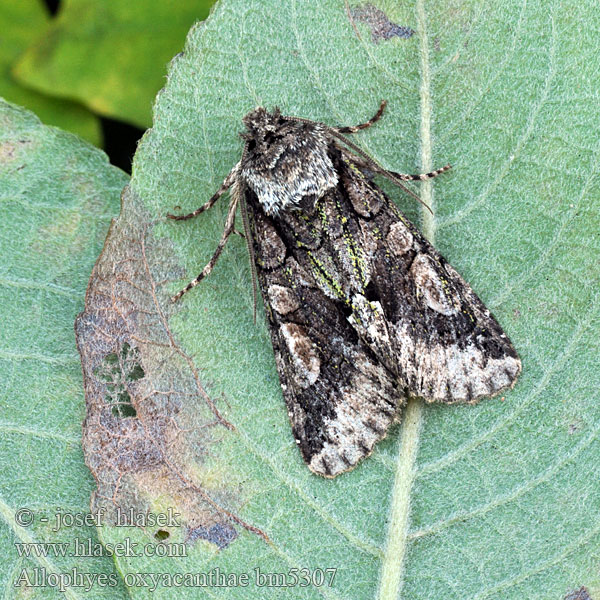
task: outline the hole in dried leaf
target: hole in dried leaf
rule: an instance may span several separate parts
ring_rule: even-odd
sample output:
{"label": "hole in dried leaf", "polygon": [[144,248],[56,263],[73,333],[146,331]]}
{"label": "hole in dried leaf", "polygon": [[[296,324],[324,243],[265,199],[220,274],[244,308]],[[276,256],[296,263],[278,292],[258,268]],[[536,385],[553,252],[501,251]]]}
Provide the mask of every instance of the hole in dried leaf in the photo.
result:
{"label": "hole in dried leaf", "polygon": [[159,541],[162,541],[169,538],[171,534],[167,531],[162,529],[157,531],[154,535],[155,539]]}
{"label": "hole in dried leaf", "polygon": [[140,363],[139,350],[125,342],[121,347],[120,352],[107,354],[100,365],[94,369],[94,374],[98,380],[106,383],[106,394],[105,399],[108,404],[112,405],[112,414],[116,417],[124,418],[137,416],[137,412],[134,406],[128,389],[130,384],[143,378],[145,373]]}

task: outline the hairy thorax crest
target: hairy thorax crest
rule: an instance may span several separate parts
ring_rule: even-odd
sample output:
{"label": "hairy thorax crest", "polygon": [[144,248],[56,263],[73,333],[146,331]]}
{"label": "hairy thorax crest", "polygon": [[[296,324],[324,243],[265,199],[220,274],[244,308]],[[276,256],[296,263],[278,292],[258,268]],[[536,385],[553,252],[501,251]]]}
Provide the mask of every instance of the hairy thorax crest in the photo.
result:
{"label": "hairy thorax crest", "polygon": [[337,185],[338,177],[329,155],[329,137],[323,124],[290,119],[282,116],[277,108],[271,113],[260,107],[247,114],[243,120],[247,130],[242,135],[246,142],[241,164],[240,176],[255,194],[264,211],[270,215],[276,215],[283,211],[303,209],[308,206],[312,207],[318,198]]}

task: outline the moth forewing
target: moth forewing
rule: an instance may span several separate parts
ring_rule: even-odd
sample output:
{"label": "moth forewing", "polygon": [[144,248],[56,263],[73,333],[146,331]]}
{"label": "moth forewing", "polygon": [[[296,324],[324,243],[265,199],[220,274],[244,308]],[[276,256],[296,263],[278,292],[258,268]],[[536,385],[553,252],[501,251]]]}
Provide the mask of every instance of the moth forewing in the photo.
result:
{"label": "moth forewing", "polygon": [[408,396],[419,396],[428,401],[471,402],[513,386],[522,366],[509,338],[470,287],[365,173],[379,173],[398,183],[435,177],[450,166],[426,174],[410,175],[387,171],[343,135],[371,126],[383,113],[384,102],[375,116],[361,125],[335,129],[323,124],[257,108],[242,119],[247,129],[242,157],[211,201],[184,219],[204,211],[231,185],[234,191],[221,241],[204,271],[175,297],[175,301],[211,271],[231,232],[237,204],[244,206],[246,237],[266,310],[278,372],[295,439],[310,470],[331,478],[354,467],[385,435]]}

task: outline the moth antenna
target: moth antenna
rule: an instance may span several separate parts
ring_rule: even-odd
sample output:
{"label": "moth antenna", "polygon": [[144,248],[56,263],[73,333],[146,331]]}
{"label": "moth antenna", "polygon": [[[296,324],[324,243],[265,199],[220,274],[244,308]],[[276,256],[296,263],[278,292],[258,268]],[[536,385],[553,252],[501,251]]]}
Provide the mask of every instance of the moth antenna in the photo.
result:
{"label": "moth antenna", "polygon": [[255,254],[251,236],[246,200],[244,194],[236,189],[236,193],[239,193],[240,199],[242,221],[244,230],[244,234],[250,262],[252,283],[253,303],[253,318],[254,324],[256,324],[257,308],[257,276],[255,260]]}
{"label": "moth antenna", "polygon": [[367,165],[373,168],[373,171],[386,177],[415,199],[428,210],[433,215],[431,208],[416,194],[402,183],[402,180],[394,173],[386,169],[378,163],[369,155],[358,146],[341,134],[334,128],[328,128],[332,135],[344,143],[353,150],[366,161]]}
{"label": "moth antenna", "polygon": [[[247,204],[245,198],[244,190],[240,187],[236,186],[234,193],[239,195],[239,199],[241,207],[241,213],[247,249],[249,257],[251,272],[253,299],[253,318],[254,324],[256,324],[257,304],[257,276],[255,258],[255,254],[252,240],[248,215]],[[241,158],[238,164],[241,167],[245,160],[248,152],[248,146],[246,142],[243,149]]]}

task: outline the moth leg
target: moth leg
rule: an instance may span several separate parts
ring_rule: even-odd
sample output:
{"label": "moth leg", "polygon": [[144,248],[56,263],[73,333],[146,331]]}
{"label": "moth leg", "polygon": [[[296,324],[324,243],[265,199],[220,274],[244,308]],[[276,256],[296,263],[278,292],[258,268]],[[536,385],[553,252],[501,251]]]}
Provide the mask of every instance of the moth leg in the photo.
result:
{"label": "moth leg", "polygon": [[358,168],[385,176],[393,180],[394,178],[403,181],[424,181],[435,177],[453,168],[450,164],[427,173],[419,174],[405,174],[385,169],[368,156],[364,158],[355,156],[351,159]]}
{"label": "moth leg", "polygon": [[341,127],[338,128],[332,127],[336,132],[344,134],[345,133],[354,133],[360,130],[368,128],[381,118],[387,103],[388,102],[383,99],[378,110],[372,118],[365,122],[358,125],[353,126]]}
{"label": "moth leg", "polygon": [[189,214],[183,215],[175,215],[168,213],[167,218],[174,220],[187,220],[193,218],[211,208],[225,192],[229,189],[236,179],[238,166],[237,164],[227,176],[217,191],[206,203]]}
{"label": "moth leg", "polygon": [[[346,133],[354,133],[358,131],[369,127],[381,118],[382,115],[387,104],[387,100],[382,100],[379,109],[373,117],[366,122],[355,126],[341,127],[339,128],[326,126],[331,131],[339,134]],[[319,123],[317,122],[306,118],[291,116],[285,116],[281,115],[281,118],[292,121],[308,123]]]}
{"label": "moth leg", "polygon": [[[449,164],[443,167],[427,173],[419,174],[405,174],[386,170],[379,165],[369,156],[362,152],[360,153],[365,160],[364,166],[373,169],[377,172],[384,175],[390,175],[402,181],[407,181],[426,180],[431,179],[451,168]],[[384,99],[377,112],[371,119],[364,123],[354,126],[336,128],[333,127],[329,128],[339,134],[354,133],[360,130],[368,128],[381,118],[387,103]],[[347,140],[342,140],[355,150],[358,148]]]}
{"label": "moth leg", "polygon": [[450,164],[448,164],[442,167],[430,172],[421,174],[408,174],[400,173],[392,171],[387,171],[394,176],[403,181],[414,181],[418,180],[423,181],[434,178],[442,173],[447,171],[452,168]]}
{"label": "moth leg", "polygon": [[238,195],[234,194],[230,203],[223,233],[216,249],[212,257],[197,277],[193,280],[184,288],[171,298],[171,302],[175,302],[188,291],[200,283],[206,277],[210,274],[225,246],[230,236],[234,231],[235,216],[238,202]]}

